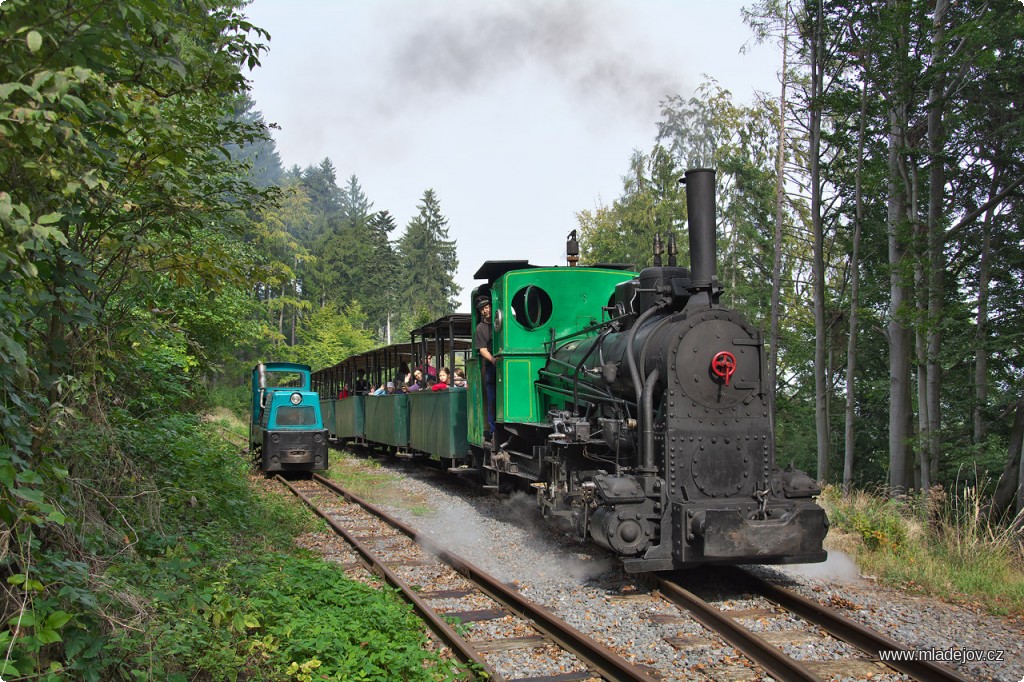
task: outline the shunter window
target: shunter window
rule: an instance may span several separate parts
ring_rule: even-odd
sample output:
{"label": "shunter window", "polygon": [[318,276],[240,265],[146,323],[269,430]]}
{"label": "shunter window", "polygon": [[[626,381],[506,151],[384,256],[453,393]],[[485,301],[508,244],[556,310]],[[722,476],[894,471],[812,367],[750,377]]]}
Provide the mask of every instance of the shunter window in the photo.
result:
{"label": "shunter window", "polygon": [[278,426],[316,426],[315,409],[311,406],[304,406],[292,407],[278,407],[276,422]]}
{"label": "shunter window", "polygon": [[552,300],[546,291],[534,285],[529,285],[519,290],[512,298],[511,305],[514,316],[518,323],[530,331],[536,329],[547,323],[552,313]]}

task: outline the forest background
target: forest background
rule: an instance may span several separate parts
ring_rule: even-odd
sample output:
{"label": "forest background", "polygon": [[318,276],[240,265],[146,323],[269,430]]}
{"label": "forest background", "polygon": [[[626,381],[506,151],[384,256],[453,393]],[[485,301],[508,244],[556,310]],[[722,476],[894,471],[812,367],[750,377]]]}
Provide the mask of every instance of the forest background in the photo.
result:
{"label": "forest background", "polygon": [[[160,476],[185,475],[182,451],[146,449],[157,432],[177,439],[197,426],[180,420],[220,386],[238,385],[257,359],[298,360],[319,368],[391,339],[404,340],[410,328],[454,310],[457,245],[449,238],[441,198],[425,187],[417,214],[400,233],[390,213],[364,194],[356,176],[325,159],[316,166],[283,168],[268,127],[247,95],[246,71],[257,67],[266,35],[246,21],[240,3],[88,2],[47,3],[7,0],[0,8],[0,225],[0,554],[6,583],[3,675],[73,665],[110,669],[103,647],[85,656],[90,628],[105,628],[117,642],[109,569],[125,548],[165,558],[174,541],[156,519],[194,514],[196,494],[180,496]],[[676,232],[685,263],[685,201],[677,180],[688,167],[717,168],[720,279],[726,287],[724,301],[765,329],[776,399],[779,461],[815,472],[821,481],[864,487],[883,485],[892,496],[933,487],[982,489],[986,515],[1007,521],[1024,501],[1024,332],[1022,203],[1024,175],[1024,11],[1018,1],[763,2],[748,9],[748,22],[758,38],[782,45],[781,90],[744,104],[709,79],[692,95],[664,99],[656,139],[624,161],[623,193],[611,203],[577,214],[584,260],[650,265],[653,236]],[[154,502],[125,511],[125,504],[152,494]]]}

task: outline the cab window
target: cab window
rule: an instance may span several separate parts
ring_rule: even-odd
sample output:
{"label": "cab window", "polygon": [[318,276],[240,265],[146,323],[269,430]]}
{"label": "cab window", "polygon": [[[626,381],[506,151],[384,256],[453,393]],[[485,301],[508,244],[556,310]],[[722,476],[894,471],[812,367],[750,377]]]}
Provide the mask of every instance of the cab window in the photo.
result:
{"label": "cab window", "polygon": [[521,289],[512,297],[511,308],[513,316],[519,324],[528,330],[535,330],[546,324],[552,315],[553,307],[552,301],[548,293],[540,287],[531,284]]}

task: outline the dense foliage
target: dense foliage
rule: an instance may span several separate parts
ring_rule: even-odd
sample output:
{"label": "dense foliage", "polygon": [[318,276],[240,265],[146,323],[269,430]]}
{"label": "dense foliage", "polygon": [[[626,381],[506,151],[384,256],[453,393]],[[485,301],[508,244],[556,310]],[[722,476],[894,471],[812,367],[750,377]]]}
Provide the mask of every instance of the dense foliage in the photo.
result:
{"label": "dense foliage", "polygon": [[[332,568],[296,556],[291,537],[308,527],[292,512],[251,492],[246,464],[226,428],[179,415],[195,408],[209,377],[237,362],[239,346],[256,353],[277,342],[267,310],[299,320],[291,329],[306,361],[324,365],[372,342],[360,306],[348,298],[313,301],[297,279],[325,242],[306,242],[324,217],[297,178],[284,178],[266,126],[247,98],[244,70],[257,67],[266,34],[246,21],[237,2],[39,2],[7,0],[0,6],[0,341],[0,579],[3,583],[0,674],[5,679],[235,679],[239,676],[310,679],[386,679],[392,669],[407,679],[441,678],[424,654],[421,628],[393,598],[353,585]],[[337,658],[310,653],[321,644],[287,635],[309,625],[307,588],[352,606],[324,613],[313,636],[344,643]],[[272,306],[258,288],[270,286],[286,300]],[[373,225],[385,238],[372,243],[388,249],[386,219]],[[281,576],[293,576],[298,592],[282,585]]]}
{"label": "dense foliage", "polygon": [[[434,190],[425,190],[417,214],[410,220],[402,236],[395,235],[396,221],[388,210],[376,211],[354,175],[339,189],[334,163],[325,158],[319,165],[283,172],[278,179],[287,196],[278,206],[263,213],[252,235],[252,245],[266,267],[257,276],[256,294],[266,311],[261,318],[264,343],[258,345],[258,352],[245,354],[246,363],[258,356],[298,360],[319,368],[376,345],[407,339],[409,330],[455,310],[459,288],[453,280],[458,266],[455,241],[448,238],[447,223]],[[317,348],[307,345],[312,333],[320,339]],[[333,350],[326,354],[324,342]]]}

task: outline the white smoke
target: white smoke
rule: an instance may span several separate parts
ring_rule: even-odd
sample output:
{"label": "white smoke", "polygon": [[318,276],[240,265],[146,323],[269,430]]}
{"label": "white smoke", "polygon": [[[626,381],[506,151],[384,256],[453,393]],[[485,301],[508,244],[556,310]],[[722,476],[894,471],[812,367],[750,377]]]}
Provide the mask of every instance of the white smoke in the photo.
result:
{"label": "white smoke", "polygon": [[837,550],[829,550],[827,560],[822,563],[786,565],[786,570],[808,578],[828,579],[849,582],[859,580],[860,572],[854,560],[847,553]]}

